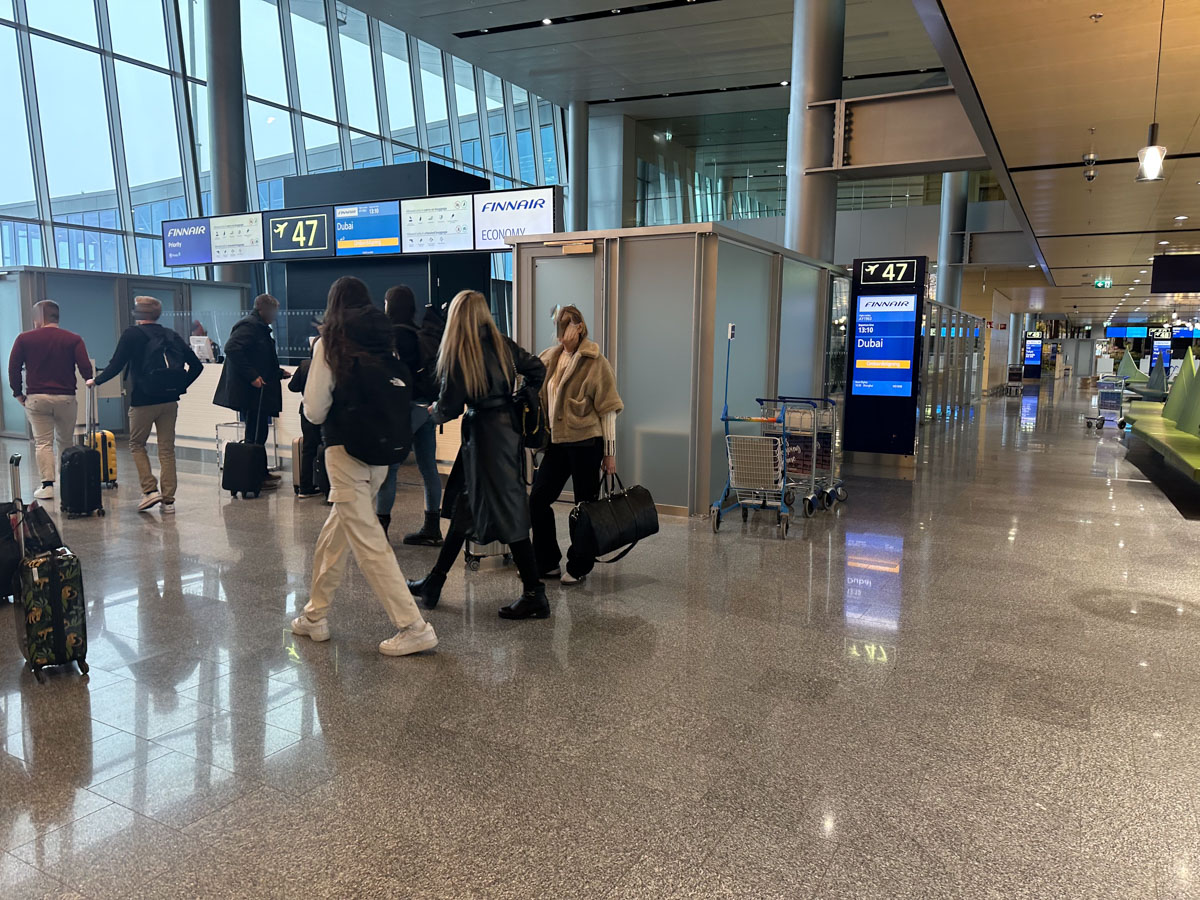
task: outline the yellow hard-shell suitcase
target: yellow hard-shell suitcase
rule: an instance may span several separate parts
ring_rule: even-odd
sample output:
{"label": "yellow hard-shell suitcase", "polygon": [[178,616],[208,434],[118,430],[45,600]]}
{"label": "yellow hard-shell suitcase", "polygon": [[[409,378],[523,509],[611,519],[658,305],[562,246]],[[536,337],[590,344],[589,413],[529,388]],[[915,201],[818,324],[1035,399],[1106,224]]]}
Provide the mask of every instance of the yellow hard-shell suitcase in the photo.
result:
{"label": "yellow hard-shell suitcase", "polygon": [[92,436],[90,440],[85,436],[84,442],[86,446],[99,452],[101,463],[101,481],[106,487],[117,488],[117,461],[115,440],[112,432],[97,430]]}

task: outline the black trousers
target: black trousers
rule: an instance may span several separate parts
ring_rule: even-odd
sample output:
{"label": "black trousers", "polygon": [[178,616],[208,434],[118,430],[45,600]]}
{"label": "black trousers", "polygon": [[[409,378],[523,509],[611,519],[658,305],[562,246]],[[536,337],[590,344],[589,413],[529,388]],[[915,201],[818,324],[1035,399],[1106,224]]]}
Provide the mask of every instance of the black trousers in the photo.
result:
{"label": "black trousers", "polygon": [[[539,573],[549,572],[560,565],[562,554],[557,540],[555,519],[552,505],[560,497],[568,479],[573,480],[575,502],[598,499],[604,446],[602,437],[587,441],[569,444],[550,444],[536,473],[530,496],[530,511],[533,543]],[[593,571],[595,560],[579,553],[572,545],[567,552],[567,571],[574,577],[582,577]]]}
{"label": "black trousers", "polygon": [[[448,575],[465,544],[470,523],[470,514],[466,495],[460,494],[457,499],[455,509],[436,562],[433,567],[433,571],[443,576]],[[527,538],[508,545],[523,585],[523,591],[534,591],[541,583],[539,576],[540,570],[536,567],[533,549],[531,541]]]}
{"label": "black trousers", "polygon": [[301,409],[302,449],[300,479],[301,493],[316,493],[315,474],[315,465],[322,440],[322,428],[308,420]]}
{"label": "black trousers", "polygon": [[257,405],[254,409],[242,413],[238,416],[245,425],[245,430],[243,443],[265,445],[270,428],[271,416],[262,412]]}

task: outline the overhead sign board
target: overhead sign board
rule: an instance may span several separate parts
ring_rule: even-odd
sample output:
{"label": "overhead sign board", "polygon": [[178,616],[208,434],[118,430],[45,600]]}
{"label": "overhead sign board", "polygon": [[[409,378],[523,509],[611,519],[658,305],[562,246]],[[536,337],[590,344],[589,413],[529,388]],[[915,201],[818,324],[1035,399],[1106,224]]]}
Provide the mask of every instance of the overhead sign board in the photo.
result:
{"label": "overhead sign board", "polygon": [[353,256],[395,254],[400,252],[399,201],[383,201],[334,207],[334,216],[336,243],[336,256]]}
{"label": "overhead sign board", "polygon": [[164,222],[162,226],[164,261],[166,266],[210,265],[212,252],[208,217]]}
{"label": "overhead sign board", "polygon": [[332,207],[317,207],[306,209],[294,209],[264,214],[266,238],[266,258],[282,260],[317,257],[327,257],[331,255],[332,224],[333,212]]}
{"label": "overhead sign board", "polygon": [[1169,326],[1165,327],[1156,327],[1152,326],[1148,328],[1148,336],[1153,339],[1160,340],[1169,340],[1172,335],[1172,330]]}
{"label": "overhead sign board", "polygon": [[554,201],[555,193],[553,188],[533,189],[474,195],[474,245],[476,250],[510,250],[510,246],[505,241],[507,237],[554,233],[556,221]]}
{"label": "overhead sign board", "polygon": [[856,273],[861,286],[876,285],[882,286],[899,285],[917,285],[918,261],[916,257],[905,259],[863,260],[856,263]]}
{"label": "overhead sign board", "polygon": [[256,262],[264,259],[262,225],[262,213],[248,213],[210,218],[210,234],[213,264],[223,264],[241,262]]}
{"label": "overhead sign board", "polygon": [[410,253],[463,252],[473,250],[472,209],[472,194],[409,199],[401,201],[401,211],[403,238],[403,252]]}

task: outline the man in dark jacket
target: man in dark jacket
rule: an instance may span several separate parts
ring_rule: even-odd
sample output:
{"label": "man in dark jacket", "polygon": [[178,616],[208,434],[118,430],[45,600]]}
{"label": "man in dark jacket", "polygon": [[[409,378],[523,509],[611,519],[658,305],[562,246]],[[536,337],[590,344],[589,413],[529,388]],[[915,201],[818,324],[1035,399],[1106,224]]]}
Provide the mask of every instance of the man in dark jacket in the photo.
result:
{"label": "man in dark jacket", "polygon": [[[217,405],[237,411],[245,426],[244,444],[265,444],[271,419],[282,412],[282,381],[290,376],[280,368],[271,326],[278,319],[279,301],[267,293],[255,298],[253,311],[234,326],[226,343],[224,364],[213,402]],[[280,476],[264,472],[263,490],[278,488]]]}
{"label": "man in dark jacket", "polygon": [[[177,484],[175,458],[175,434],[179,398],[202,373],[202,364],[182,337],[158,324],[162,311],[162,303],[153,297],[137,296],[133,313],[135,324],[122,333],[110,362],[88,385],[103,384],[127,371],[129,378],[130,400],[129,423],[129,447],[138,471],[143,495],[137,510],[144,512],[161,503],[163,514],[173,514]],[[160,470],[160,481],[155,479],[146,449],[146,443],[153,428],[155,433]]]}

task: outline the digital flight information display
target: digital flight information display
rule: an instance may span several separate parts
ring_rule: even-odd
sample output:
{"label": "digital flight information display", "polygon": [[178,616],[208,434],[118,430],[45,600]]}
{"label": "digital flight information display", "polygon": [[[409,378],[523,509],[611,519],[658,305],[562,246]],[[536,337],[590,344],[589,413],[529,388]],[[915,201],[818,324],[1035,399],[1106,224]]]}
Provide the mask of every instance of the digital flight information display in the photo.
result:
{"label": "digital flight information display", "polygon": [[403,225],[403,248],[405,253],[462,252],[474,249],[472,195],[460,195],[411,199],[402,201]]}
{"label": "digital flight information display", "polygon": [[1041,340],[1030,340],[1025,345],[1024,365],[1029,366],[1039,366],[1042,364],[1043,346]]}
{"label": "digital flight information display", "polygon": [[330,255],[332,235],[332,208],[328,207],[303,208],[264,213],[264,221],[267,240],[266,255],[268,259],[288,259],[326,257]]}
{"label": "digital flight information display", "polygon": [[858,396],[911,397],[913,393],[914,338],[917,325],[917,294],[859,296],[854,338],[855,344],[852,393]]}
{"label": "digital flight information display", "polygon": [[395,254],[400,253],[400,226],[399,201],[385,201],[335,207],[334,214],[337,256],[349,256]]}

